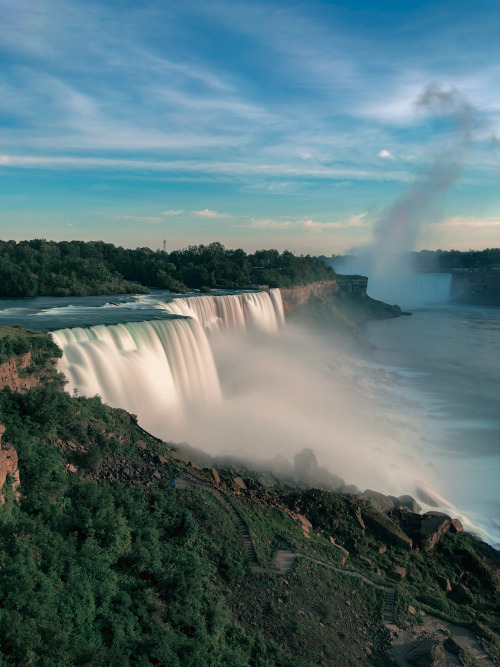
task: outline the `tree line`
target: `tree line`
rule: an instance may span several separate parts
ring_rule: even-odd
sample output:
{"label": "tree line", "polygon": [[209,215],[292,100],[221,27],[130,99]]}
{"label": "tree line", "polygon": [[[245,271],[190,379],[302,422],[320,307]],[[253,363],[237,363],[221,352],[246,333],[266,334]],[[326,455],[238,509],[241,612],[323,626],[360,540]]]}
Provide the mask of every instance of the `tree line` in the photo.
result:
{"label": "tree line", "polygon": [[28,241],[0,241],[0,297],[71,296],[82,296],[127,293],[148,293],[150,287],[184,293],[193,288],[208,291],[213,288],[246,288],[264,284],[270,287],[288,287],[320,280],[333,280],[336,273],[318,258],[307,255],[297,256],[289,251],[261,250],[249,255],[242,249],[226,249],[219,241],[205,245],[193,245],[169,253],[144,247],[129,249],[100,241],[68,241],[58,242],[36,239]]}

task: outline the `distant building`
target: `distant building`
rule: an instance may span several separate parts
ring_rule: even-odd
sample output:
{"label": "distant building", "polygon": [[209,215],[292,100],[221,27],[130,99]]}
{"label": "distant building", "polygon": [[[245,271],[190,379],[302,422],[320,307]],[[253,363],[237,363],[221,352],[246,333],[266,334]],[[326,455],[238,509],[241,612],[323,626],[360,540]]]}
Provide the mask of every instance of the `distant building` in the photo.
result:
{"label": "distant building", "polygon": [[163,251],[166,252],[166,240],[163,240]]}

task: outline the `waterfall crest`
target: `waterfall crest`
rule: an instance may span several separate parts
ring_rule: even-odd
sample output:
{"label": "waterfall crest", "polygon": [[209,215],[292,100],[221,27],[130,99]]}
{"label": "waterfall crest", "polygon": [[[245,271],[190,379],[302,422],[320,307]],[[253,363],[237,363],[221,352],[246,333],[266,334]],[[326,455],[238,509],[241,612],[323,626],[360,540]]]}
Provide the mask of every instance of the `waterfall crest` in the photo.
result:
{"label": "waterfall crest", "polygon": [[139,416],[142,423],[148,428],[156,430],[169,421],[182,422],[189,408],[199,402],[211,406],[222,400],[218,377],[209,343],[202,328],[197,320],[184,318],[112,325],[99,325],[88,328],[64,329],[52,333],[53,338],[63,351],[63,356],[57,367],[68,379],[67,391],[75,390],[86,396],[100,395],[104,402],[114,407],[119,407]]}
{"label": "waterfall crest", "polygon": [[167,303],[157,305],[173,314],[191,317],[198,320],[204,329],[211,333],[226,330],[232,331],[257,330],[272,333],[278,331],[279,327],[284,325],[284,316],[280,290],[272,289],[269,293],[263,292],[250,292],[238,294],[212,296],[212,295],[177,298]]}
{"label": "waterfall crest", "polygon": [[186,419],[189,411],[199,405],[209,408],[223,402],[217,370],[206,332],[254,330],[274,333],[284,321],[280,290],[272,290],[270,296],[266,293],[245,293],[233,295],[178,298],[158,306],[179,317],[157,320],[56,330],[51,335],[64,353],[57,366],[68,380],[67,390],[87,396],[100,395],[104,402],[114,407],[119,407],[139,416],[140,423],[153,432],[160,433],[168,430],[168,424],[179,425]]}

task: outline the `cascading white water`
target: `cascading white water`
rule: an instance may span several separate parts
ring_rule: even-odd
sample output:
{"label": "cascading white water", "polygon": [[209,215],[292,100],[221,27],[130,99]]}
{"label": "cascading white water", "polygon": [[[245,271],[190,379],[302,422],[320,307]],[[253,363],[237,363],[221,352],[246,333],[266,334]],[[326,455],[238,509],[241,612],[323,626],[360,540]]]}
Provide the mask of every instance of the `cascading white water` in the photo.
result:
{"label": "cascading white water", "polygon": [[446,303],[450,297],[452,278],[452,274],[438,273],[422,273],[417,275],[416,280],[416,291],[422,302],[427,303]]}
{"label": "cascading white water", "polygon": [[369,275],[368,293],[371,297],[391,303],[396,303],[404,307],[416,307],[430,303],[446,303],[450,297],[452,275],[441,273],[403,273],[396,274]]}
{"label": "cascading white water", "polygon": [[194,406],[201,405],[206,409],[220,403],[222,399],[218,376],[210,346],[204,330],[210,331],[254,329],[273,333],[284,321],[280,290],[271,290],[271,297],[266,293],[248,293],[233,295],[179,298],[165,304],[156,304],[172,313],[184,317],[111,325],[98,325],[87,328],[64,329],[53,332],[52,336],[64,353],[57,367],[68,379],[67,391],[76,390],[84,396],[100,395],[104,402],[114,407],[119,407],[139,416],[140,424],[154,433],[162,434],[168,432],[168,425],[181,426]]}
{"label": "cascading white water", "polygon": [[263,292],[253,292],[230,295],[211,296],[213,295],[177,298],[168,303],[158,304],[158,306],[174,314],[192,317],[198,320],[207,331],[212,332],[223,330],[239,331],[247,329],[264,331],[270,333],[276,332],[284,323],[283,306],[279,289],[272,289],[269,293]]}
{"label": "cascading white water", "polygon": [[60,330],[52,333],[53,338],[63,351],[63,356],[57,367],[68,379],[67,391],[76,390],[84,396],[100,395],[105,403],[139,415],[141,424],[154,432],[162,431],[168,422],[182,423],[189,408],[200,401],[205,405],[216,404],[222,400],[218,377],[210,347],[205,334],[197,320],[186,318],[165,320]]}

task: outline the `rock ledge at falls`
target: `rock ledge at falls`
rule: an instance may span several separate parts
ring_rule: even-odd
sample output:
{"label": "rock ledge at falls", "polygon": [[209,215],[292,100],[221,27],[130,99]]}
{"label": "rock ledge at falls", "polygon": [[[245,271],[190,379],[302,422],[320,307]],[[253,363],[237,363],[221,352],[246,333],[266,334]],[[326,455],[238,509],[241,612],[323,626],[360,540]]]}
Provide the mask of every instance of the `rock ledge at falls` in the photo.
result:
{"label": "rock ledge at falls", "polygon": [[319,281],[307,285],[288,288],[280,288],[285,316],[300,306],[308,303],[312,296],[322,300],[326,300],[339,292],[339,287],[337,281]]}
{"label": "rock ledge at falls", "polygon": [[299,319],[310,325],[317,326],[334,326],[339,332],[351,331],[367,320],[399,317],[403,313],[398,305],[391,305],[369,297],[366,292],[368,281],[367,277],[355,275],[342,275],[331,281],[321,281],[302,286],[280,289],[285,315],[291,319]]}

